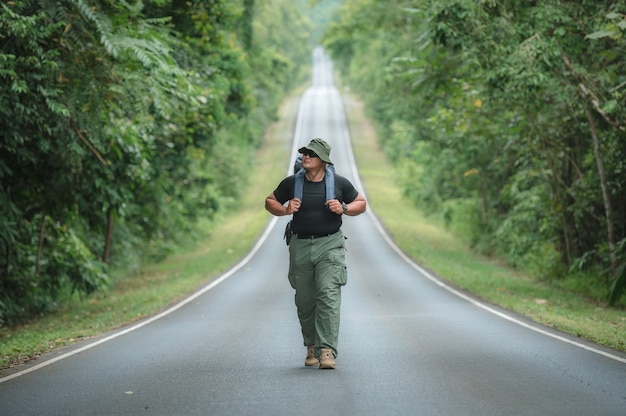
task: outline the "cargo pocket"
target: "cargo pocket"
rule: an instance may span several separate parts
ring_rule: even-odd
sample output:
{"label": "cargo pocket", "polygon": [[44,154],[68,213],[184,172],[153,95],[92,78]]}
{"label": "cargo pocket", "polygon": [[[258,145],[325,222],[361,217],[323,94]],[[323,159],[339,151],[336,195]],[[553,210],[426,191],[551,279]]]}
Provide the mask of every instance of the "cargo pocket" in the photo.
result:
{"label": "cargo pocket", "polygon": [[336,283],[342,286],[347,284],[347,266],[345,256],[344,248],[342,248],[337,250],[337,254],[333,255],[332,261],[335,275]]}

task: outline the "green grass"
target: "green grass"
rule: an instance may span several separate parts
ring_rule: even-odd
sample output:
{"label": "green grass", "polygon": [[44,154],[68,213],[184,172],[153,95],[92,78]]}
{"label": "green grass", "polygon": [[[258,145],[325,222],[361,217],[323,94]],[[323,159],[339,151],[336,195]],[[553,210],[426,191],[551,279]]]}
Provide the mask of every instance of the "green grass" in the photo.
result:
{"label": "green grass", "polygon": [[[14,329],[0,328],[0,369],[13,366],[60,347],[93,337],[156,313],[210,282],[231,267],[249,251],[271,217],[263,208],[264,198],[285,174],[290,155],[293,122],[297,109],[298,97],[292,97],[282,106],[280,119],[268,129],[263,146],[255,157],[251,177],[239,210],[221,218],[218,223],[205,225],[211,232],[212,237],[190,249],[186,249],[158,264],[147,266],[135,273],[116,275],[111,290],[83,300],[76,299],[53,314]],[[530,317],[536,321],[622,351],[626,351],[626,312],[588,302],[564,289],[555,289],[512,270],[494,260],[474,254],[462,240],[445,229],[441,223],[423,215],[404,198],[400,189],[394,185],[393,169],[379,147],[374,127],[364,115],[361,103],[348,95],[346,104],[356,158],[370,208],[375,212],[396,243],[408,256],[450,284],[473,293],[488,301]]]}

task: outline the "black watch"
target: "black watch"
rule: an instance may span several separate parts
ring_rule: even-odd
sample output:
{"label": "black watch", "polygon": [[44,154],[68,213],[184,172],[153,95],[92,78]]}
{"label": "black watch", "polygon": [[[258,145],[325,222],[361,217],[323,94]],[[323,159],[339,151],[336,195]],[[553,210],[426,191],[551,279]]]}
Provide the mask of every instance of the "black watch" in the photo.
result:
{"label": "black watch", "polygon": [[344,201],[342,204],[343,213],[346,213],[348,210],[348,206]]}

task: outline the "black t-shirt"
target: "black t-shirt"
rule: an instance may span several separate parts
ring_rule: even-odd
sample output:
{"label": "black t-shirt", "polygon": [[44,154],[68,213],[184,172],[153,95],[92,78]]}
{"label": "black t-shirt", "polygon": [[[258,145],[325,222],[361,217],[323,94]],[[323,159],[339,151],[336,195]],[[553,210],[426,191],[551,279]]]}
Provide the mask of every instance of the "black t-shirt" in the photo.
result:
{"label": "black t-shirt", "polygon": [[[293,214],[292,230],[297,234],[316,234],[321,235],[333,233],[339,230],[342,224],[342,216],[330,211],[325,204],[326,196],[325,179],[320,182],[310,182],[305,177],[303,188],[303,195],[299,211]],[[341,202],[350,203],[357,197],[358,192],[347,178],[334,173],[335,187],[335,198]],[[295,175],[291,175],[282,180],[274,192],[276,199],[283,204],[294,197]]]}

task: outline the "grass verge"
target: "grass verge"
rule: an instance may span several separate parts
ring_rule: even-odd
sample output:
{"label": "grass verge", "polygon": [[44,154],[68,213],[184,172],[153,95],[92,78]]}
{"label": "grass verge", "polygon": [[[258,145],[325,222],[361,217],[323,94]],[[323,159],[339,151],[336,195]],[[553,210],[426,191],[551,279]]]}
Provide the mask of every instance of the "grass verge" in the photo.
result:
{"label": "grass verge", "polygon": [[[217,225],[212,225],[214,237],[161,263],[145,267],[134,274],[117,276],[111,291],[86,299],[77,299],[55,313],[18,328],[0,328],[0,370],[29,361],[42,354],[123,326],[160,311],[208,283],[231,267],[248,252],[271,217],[262,207],[264,198],[285,174],[291,151],[291,141],[298,100],[294,97],[286,100],[280,111],[280,119],[267,130],[264,142],[255,159],[253,174],[238,211],[222,218]],[[400,189],[394,185],[393,169],[380,149],[374,128],[363,112],[362,103],[353,97],[346,96],[346,106],[355,153],[368,202],[396,243],[406,254],[444,280],[495,304],[527,316],[538,322],[621,351],[626,351],[626,312],[588,303],[583,299],[532,280],[488,258],[477,256],[460,240],[431,218],[426,218],[404,199]]]}

